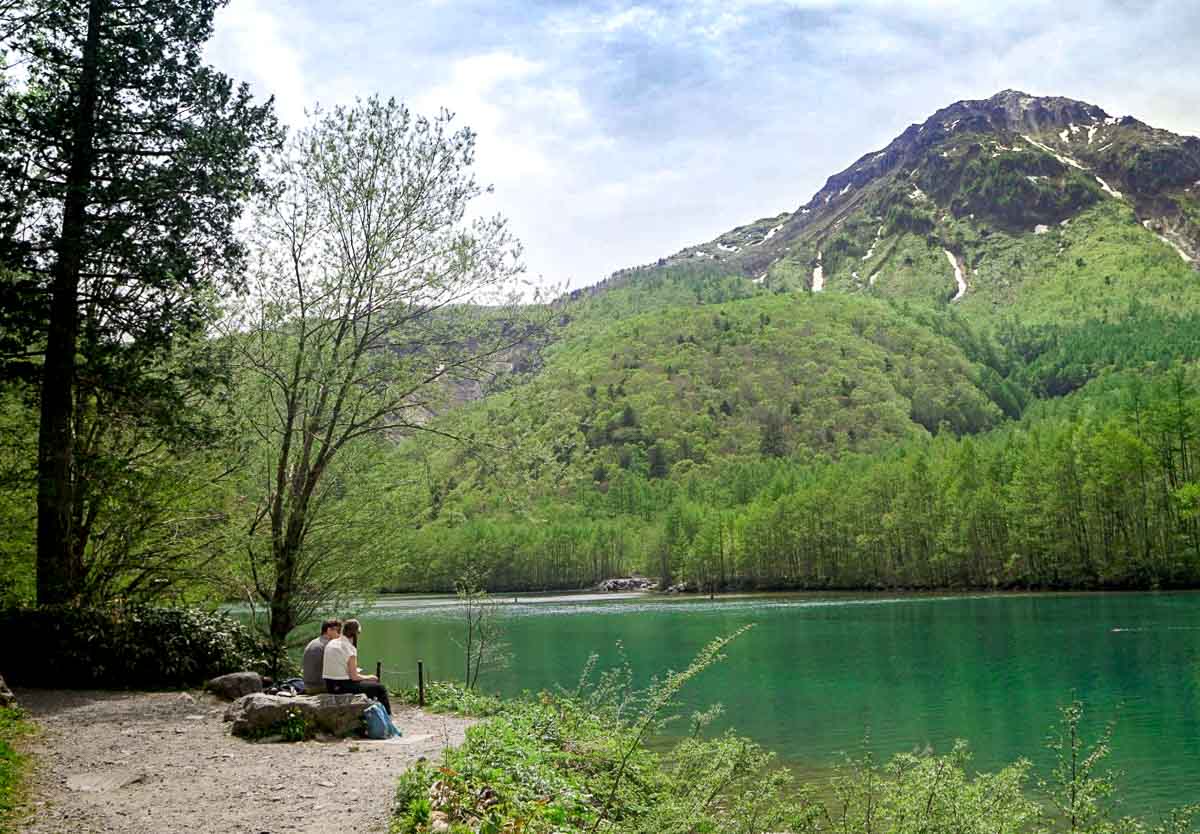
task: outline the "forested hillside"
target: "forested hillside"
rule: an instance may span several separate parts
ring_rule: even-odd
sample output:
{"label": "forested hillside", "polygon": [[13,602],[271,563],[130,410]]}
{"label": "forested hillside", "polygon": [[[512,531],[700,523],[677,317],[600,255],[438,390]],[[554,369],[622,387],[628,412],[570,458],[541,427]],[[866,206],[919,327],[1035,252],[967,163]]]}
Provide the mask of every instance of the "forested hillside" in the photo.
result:
{"label": "forested hillside", "polygon": [[1194,221],[1200,166],[1197,143],[1081,103],[1006,92],[985,101],[953,104],[840,174],[797,211],[753,223],[645,267],[630,269],[561,303],[563,325],[539,372],[445,420],[447,433],[506,449],[504,466],[472,456],[470,443],[447,442],[440,453],[398,451],[389,470],[429,481],[427,506],[415,508],[420,526],[405,535],[396,588],[448,588],[467,565],[483,566],[495,587],[577,587],[629,570],[701,588],[1020,587],[1142,587],[1191,584],[1200,579],[1193,447],[1200,420],[1194,363],[1200,352],[1200,277],[1193,259],[1200,237]]}

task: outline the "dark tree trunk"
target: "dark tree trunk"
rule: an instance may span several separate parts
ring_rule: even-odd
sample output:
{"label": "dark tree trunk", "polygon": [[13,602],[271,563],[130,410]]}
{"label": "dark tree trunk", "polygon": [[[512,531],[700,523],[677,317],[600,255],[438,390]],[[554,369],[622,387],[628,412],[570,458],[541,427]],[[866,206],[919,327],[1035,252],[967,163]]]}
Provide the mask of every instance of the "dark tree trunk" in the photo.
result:
{"label": "dark tree trunk", "polygon": [[73,433],[77,343],[79,327],[78,289],[85,248],[86,215],[94,162],[94,140],[99,81],[100,24],[110,0],[90,0],[88,7],[88,29],[83,53],[59,245],[52,274],[50,315],[42,383],[38,457],[37,596],[39,604],[65,603],[76,596],[84,578],[82,559],[73,544],[72,526],[74,482],[74,437]]}

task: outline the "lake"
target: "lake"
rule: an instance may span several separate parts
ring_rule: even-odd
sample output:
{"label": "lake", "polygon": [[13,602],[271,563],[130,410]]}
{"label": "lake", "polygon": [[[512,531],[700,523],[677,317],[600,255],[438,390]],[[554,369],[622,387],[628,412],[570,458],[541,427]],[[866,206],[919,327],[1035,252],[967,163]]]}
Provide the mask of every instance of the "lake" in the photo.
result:
{"label": "lake", "polygon": [[[584,596],[523,597],[500,608],[512,656],[511,669],[483,674],[481,688],[506,694],[574,684],[592,651],[611,666],[621,642],[640,682],[667,668],[682,668],[702,645],[749,622],[757,625],[729,648],[728,658],[693,682],[685,695],[697,707],[719,702],[727,708],[719,726],[734,726],[804,772],[819,775],[838,762],[842,752],[861,753],[866,737],[871,750],[882,756],[929,747],[944,753],[958,737],[970,741],[975,769],[992,770],[1026,756],[1044,773],[1052,760],[1044,741],[1058,719],[1058,706],[1076,697],[1086,704],[1085,728],[1094,737],[1108,721],[1116,721],[1111,765],[1125,774],[1120,783],[1127,813],[1153,814],[1200,796],[1200,593],[1138,594],[934,595],[901,596],[832,594],[727,596],[716,599]],[[462,630],[455,604],[445,598],[384,597],[365,617],[359,653],[364,670],[382,660],[389,685],[414,685],[416,659],[423,659],[428,678],[462,677],[462,652],[454,642]]]}

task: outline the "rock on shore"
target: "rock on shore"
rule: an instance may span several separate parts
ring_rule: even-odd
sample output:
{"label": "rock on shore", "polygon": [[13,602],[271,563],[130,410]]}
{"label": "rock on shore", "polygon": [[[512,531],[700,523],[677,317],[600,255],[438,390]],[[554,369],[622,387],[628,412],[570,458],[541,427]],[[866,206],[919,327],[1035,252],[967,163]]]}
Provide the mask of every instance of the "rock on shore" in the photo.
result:
{"label": "rock on shore", "polygon": [[596,588],[601,591],[616,592],[630,592],[656,590],[658,584],[647,578],[634,576],[632,577],[612,578],[602,581]]}

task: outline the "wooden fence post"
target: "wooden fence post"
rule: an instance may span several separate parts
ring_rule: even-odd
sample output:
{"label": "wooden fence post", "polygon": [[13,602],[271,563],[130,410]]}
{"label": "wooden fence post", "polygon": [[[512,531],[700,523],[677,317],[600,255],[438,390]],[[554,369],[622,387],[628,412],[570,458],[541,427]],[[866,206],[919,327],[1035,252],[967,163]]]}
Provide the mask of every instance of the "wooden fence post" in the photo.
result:
{"label": "wooden fence post", "polygon": [[418,706],[423,708],[425,704],[425,693],[424,680],[423,663],[422,659],[417,661],[418,681]]}

